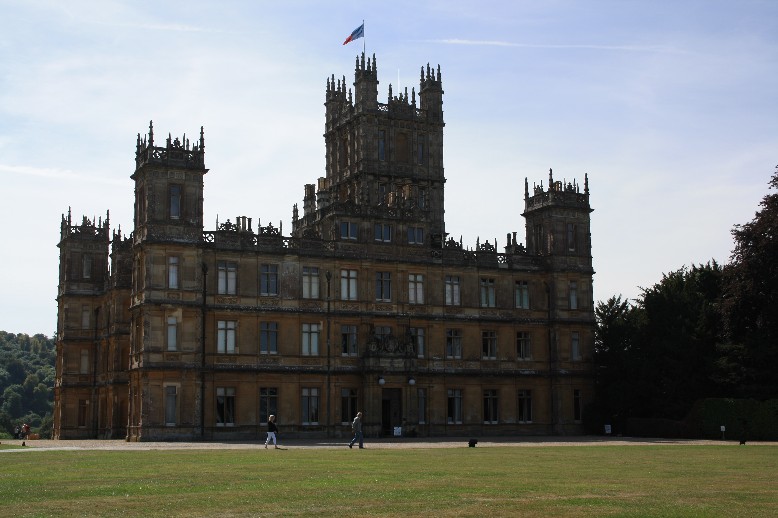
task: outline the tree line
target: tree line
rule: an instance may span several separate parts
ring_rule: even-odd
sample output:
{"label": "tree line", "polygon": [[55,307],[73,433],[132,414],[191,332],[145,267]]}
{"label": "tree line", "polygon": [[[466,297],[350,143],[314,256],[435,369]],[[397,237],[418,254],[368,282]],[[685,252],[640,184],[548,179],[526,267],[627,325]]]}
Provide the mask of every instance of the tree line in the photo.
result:
{"label": "tree line", "polygon": [[[621,422],[630,417],[683,419],[696,401],[706,398],[743,398],[763,401],[778,398],[778,377],[774,372],[778,363],[778,195],[770,191],[762,200],[753,220],[733,227],[734,248],[729,263],[722,265],[715,262],[688,267],[663,275],[661,280],[649,288],[643,288],[637,300],[625,300],[619,295],[597,304],[595,311],[597,322],[595,345],[596,402],[590,410],[593,421]],[[769,189],[778,189],[778,171],[769,182]]]}

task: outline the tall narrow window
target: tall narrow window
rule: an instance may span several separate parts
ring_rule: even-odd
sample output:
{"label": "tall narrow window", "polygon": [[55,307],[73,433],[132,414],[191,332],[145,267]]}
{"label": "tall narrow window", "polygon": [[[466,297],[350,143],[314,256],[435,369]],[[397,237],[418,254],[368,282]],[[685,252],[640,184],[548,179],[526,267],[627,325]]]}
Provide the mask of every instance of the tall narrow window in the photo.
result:
{"label": "tall narrow window", "polygon": [[409,329],[411,338],[411,342],[414,347],[417,357],[422,358],[425,356],[425,329],[418,327],[413,327]]}
{"label": "tall narrow window", "polygon": [[576,361],[581,360],[580,339],[579,332],[574,330],[571,334],[571,360]]}
{"label": "tall narrow window", "polygon": [[386,159],[386,130],[379,130],[378,135],[378,160],[383,161]]}
{"label": "tall narrow window", "polygon": [[84,305],[81,312],[81,329],[90,329],[91,325],[91,314],[92,312],[90,306]]}
{"label": "tall narrow window", "polygon": [[406,133],[398,132],[396,136],[396,152],[395,156],[397,161],[404,163],[410,163],[410,153],[408,137]]}
{"label": "tall narrow window", "polygon": [[217,264],[217,293],[221,295],[236,295],[237,271],[237,263],[224,261],[219,261]]}
{"label": "tall narrow window", "polygon": [[531,342],[530,333],[522,331],[518,331],[516,334],[516,338],[517,358],[523,360],[531,359],[532,357]]}
{"label": "tall narrow window", "polygon": [[424,276],[421,274],[409,274],[408,278],[409,280],[409,286],[408,290],[409,304],[424,304]]}
{"label": "tall narrow window", "polygon": [[301,423],[304,425],[318,425],[319,417],[319,388],[306,388],[302,388],[301,414]]}
{"label": "tall narrow window", "polygon": [[419,134],[417,144],[417,164],[421,165],[425,165],[425,136]]}
{"label": "tall narrow window", "polygon": [[178,349],[177,342],[177,336],[178,322],[176,316],[169,316],[167,319],[167,351],[175,351]]}
{"label": "tall narrow window", "polygon": [[423,209],[427,208],[427,192],[424,188],[419,188],[418,191],[417,204],[419,208]]}
{"label": "tall narrow window", "polygon": [[447,389],[447,424],[463,424],[462,389]]}
{"label": "tall narrow window", "polygon": [[176,426],[177,422],[178,406],[178,387],[175,385],[164,385],[165,397],[165,422],[166,426]]}
{"label": "tall narrow window", "polygon": [[312,324],[306,323],[302,325],[302,355],[307,356],[318,356],[319,352],[320,324]]}
{"label": "tall narrow window", "polygon": [[260,322],[260,354],[278,354],[278,322]]}
{"label": "tall narrow window", "polygon": [[521,309],[529,309],[529,289],[527,281],[515,281],[515,307]]}
{"label": "tall narrow window", "polygon": [[357,390],[353,388],[343,388],[341,391],[341,423],[346,424],[350,423],[354,416],[356,415],[358,403]]}
{"label": "tall narrow window", "polygon": [[427,391],[423,388],[418,388],[417,391],[418,422],[418,424],[425,424],[427,421]]}
{"label": "tall narrow window", "polygon": [[576,421],[582,421],[582,402],[581,391],[578,389],[574,389],[573,394],[573,419]]}
{"label": "tall narrow window", "polygon": [[499,420],[498,415],[498,394],[496,389],[488,389],[483,391],[483,416],[484,424],[497,424]]}
{"label": "tall narrow window", "polygon": [[260,387],[260,423],[267,423],[270,415],[277,415],[278,403],[278,389],[274,387]]}
{"label": "tall narrow window", "polygon": [[217,353],[222,354],[236,354],[236,333],[237,321],[227,321],[221,320],[217,322]]}
{"label": "tall narrow window", "polygon": [[496,306],[495,293],[495,280],[491,278],[480,278],[480,291],[481,307],[488,307],[492,308]]}
{"label": "tall narrow window", "polygon": [[482,359],[497,359],[497,336],[496,332],[492,330],[482,331]]}
{"label": "tall narrow window", "polygon": [[260,296],[273,296],[278,295],[278,265],[272,264],[262,264],[260,272]]}
{"label": "tall narrow window", "polygon": [[303,267],[302,274],[303,289],[302,294],[303,298],[308,299],[319,299],[319,269],[316,267]]}
{"label": "tall narrow window", "polygon": [[175,256],[168,256],[168,289],[179,289],[179,257]]}
{"label": "tall narrow window", "polygon": [[89,353],[88,349],[80,349],[80,355],[79,374],[89,374]]}
{"label": "tall narrow window", "polygon": [[93,265],[92,256],[89,254],[83,254],[82,259],[82,279],[90,279],[92,276],[92,271]]}
{"label": "tall narrow window", "polygon": [[527,423],[532,422],[532,390],[518,390],[518,418],[519,422]]}
{"label": "tall narrow window", "polygon": [[182,186],[173,184],[169,188],[169,215],[170,219],[177,220],[181,218]]}
{"label": "tall narrow window", "polygon": [[77,426],[82,428],[87,426],[87,422],[88,408],[89,402],[88,400],[80,399],[78,402],[78,407]]}
{"label": "tall narrow window", "polygon": [[545,254],[545,250],[543,236],[543,228],[542,224],[536,224],[533,228],[533,240],[535,248],[535,253],[539,255]]}
{"label": "tall narrow window", "polygon": [[567,245],[569,251],[575,251],[577,248],[576,243],[577,245],[577,226],[572,223],[567,223]]}
{"label": "tall narrow window", "polygon": [[391,272],[376,272],[376,301],[388,302],[391,301]]}
{"label": "tall narrow window", "polygon": [[569,284],[569,309],[574,310],[578,310],[578,300],[577,287],[577,283],[572,280]]}
{"label": "tall narrow window", "polygon": [[358,352],[357,345],[357,327],[354,325],[341,325],[341,354],[345,356],[356,356]]}
{"label": "tall narrow window", "polygon": [[345,269],[341,271],[341,286],[340,290],[341,300],[357,300],[357,270],[345,270]]}
{"label": "tall narrow window", "polygon": [[446,329],[446,357],[450,359],[461,359],[462,355],[462,337],[460,329]]}
{"label": "tall narrow window", "polygon": [[217,387],[216,400],[216,427],[230,427],[235,425],[235,388],[231,387]]}
{"label": "tall narrow window", "polygon": [[445,278],[445,305],[454,305],[456,306],[461,305],[460,290],[460,277],[447,275]]}
{"label": "tall narrow window", "polygon": [[375,241],[382,242],[387,242],[387,243],[392,241],[392,226],[388,224],[382,224],[376,223],[374,226],[374,237]]}
{"label": "tall narrow window", "polygon": [[377,196],[378,196],[377,200],[379,205],[383,205],[387,203],[388,199],[389,187],[387,183],[379,183],[377,190]]}

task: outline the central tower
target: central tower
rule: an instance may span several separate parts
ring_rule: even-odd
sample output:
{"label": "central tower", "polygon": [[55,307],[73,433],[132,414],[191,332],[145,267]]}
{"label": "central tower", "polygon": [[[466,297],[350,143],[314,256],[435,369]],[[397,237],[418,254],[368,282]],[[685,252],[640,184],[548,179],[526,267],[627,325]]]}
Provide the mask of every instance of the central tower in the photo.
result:
{"label": "central tower", "polygon": [[364,52],[356,61],[353,95],[351,88],[347,89],[345,77],[337,79],[333,76],[327,79],[325,107],[326,176],[318,179],[318,185],[305,185],[304,210],[301,217],[295,205],[293,217],[293,233],[294,237],[313,236],[331,239],[404,243],[440,246],[445,235],[444,214],[443,121],[442,98],[443,93],[440,67],[435,70],[428,65],[421,68],[418,104],[416,87],[393,95],[391,83],[386,103],[378,103],[378,79],[376,57],[366,59]]}

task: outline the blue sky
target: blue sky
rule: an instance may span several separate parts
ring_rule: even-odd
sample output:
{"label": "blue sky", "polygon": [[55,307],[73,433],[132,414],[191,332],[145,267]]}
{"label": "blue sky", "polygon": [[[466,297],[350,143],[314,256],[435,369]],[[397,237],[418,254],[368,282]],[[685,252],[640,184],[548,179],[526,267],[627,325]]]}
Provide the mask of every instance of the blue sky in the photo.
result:
{"label": "blue sky", "polygon": [[[504,246],[507,232],[524,236],[523,205],[524,179],[546,185],[550,167],[556,179],[578,180],[589,174],[596,301],[620,294],[633,299],[667,272],[714,259],[725,264],[732,250],[731,227],[752,220],[778,160],[778,2],[769,0],[583,1],[408,2],[222,1],[116,1],[0,0],[0,237],[3,248],[0,272],[0,331],[53,334],[56,328],[59,222],[71,206],[74,218],[102,216],[110,209],[111,228],[132,231],[134,150],[137,133],[145,134],[152,119],[157,136],[195,136],[206,127],[205,230],[213,230],[216,221],[243,215],[290,230],[293,204],[302,202],[304,185],[324,175],[324,96],[327,76],[353,81],[354,60],[364,47],[379,61],[379,100],[385,100],[389,89],[418,87],[420,66],[441,66],[444,91],[444,153],[447,232],[471,248],[479,237]],[[365,39],[342,46],[343,40],[365,19]]]}

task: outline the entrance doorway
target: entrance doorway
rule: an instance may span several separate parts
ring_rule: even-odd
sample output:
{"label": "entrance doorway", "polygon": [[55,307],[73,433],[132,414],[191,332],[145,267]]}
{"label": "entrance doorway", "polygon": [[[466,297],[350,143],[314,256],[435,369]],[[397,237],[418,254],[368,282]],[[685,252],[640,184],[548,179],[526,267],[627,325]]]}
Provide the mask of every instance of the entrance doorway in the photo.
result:
{"label": "entrance doorway", "polygon": [[402,391],[398,388],[386,388],[382,390],[382,411],[381,436],[392,436],[394,428],[402,426]]}

